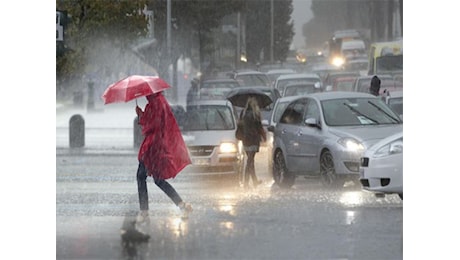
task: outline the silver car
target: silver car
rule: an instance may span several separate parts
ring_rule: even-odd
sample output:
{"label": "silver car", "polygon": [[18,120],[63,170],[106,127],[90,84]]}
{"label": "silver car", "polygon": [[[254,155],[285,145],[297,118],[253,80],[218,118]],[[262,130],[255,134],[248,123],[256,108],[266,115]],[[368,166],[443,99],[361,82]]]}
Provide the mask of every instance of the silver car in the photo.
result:
{"label": "silver car", "polygon": [[190,104],[187,108],[185,119],[181,130],[192,160],[192,165],[187,166],[184,171],[189,173],[205,175],[224,174],[229,174],[239,179],[242,171],[244,155],[241,143],[235,138],[236,124],[236,119],[232,104],[227,100],[201,100]]}
{"label": "silver car", "polygon": [[345,181],[352,179],[358,183],[360,159],[366,149],[378,141],[392,134],[402,131],[403,126],[400,118],[386,105],[382,99],[366,93],[352,92],[323,92],[298,97],[287,105],[276,126],[269,126],[268,130],[274,133],[272,156],[273,164],[273,174],[275,183],[282,187],[290,187],[294,184],[296,176],[303,175],[319,176],[326,187],[342,187]]}

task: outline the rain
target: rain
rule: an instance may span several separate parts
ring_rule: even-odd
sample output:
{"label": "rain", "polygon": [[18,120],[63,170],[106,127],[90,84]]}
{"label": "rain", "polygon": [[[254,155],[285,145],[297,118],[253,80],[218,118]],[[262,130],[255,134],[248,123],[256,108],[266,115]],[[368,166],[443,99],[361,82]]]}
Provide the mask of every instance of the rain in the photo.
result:
{"label": "rain", "polygon": [[[185,170],[169,181],[185,201],[191,203],[194,211],[185,219],[180,210],[148,177],[149,221],[137,224],[139,205],[136,180],[139,129],[135,110],[136,104],[143,109],[148,104],[144,96],[124,103],[103,104],[102,94],[109,85],[129,75],[156,75],[166,80],[173,87],[163,93],[172,105],[186,107],[186,96],[193,79],[230,69],[256,68],[262,71],[267,64],[286,64],[297,61],[296,53],[309,54],[311,50],[320,50],[335,30],[358,28],[368,37],[368,42],[402,39],[402,16],[399,10],[401,1],[348,1],[351,13],[365,4],[387,8],[386,3],[393,2],[394,16],[390,25],[380,28],[368,21],[367,25],[359,23],[357,15],[338,26],[316,16],[323,9],[319,2],[329,2],[330,17],[338,17],[336,6],[340,1],[298,0],[286,1],[250,1],[255,9],[258,5],[262,11],[251,9],[246,16],[234,10],[216,26],[209,26],[218,38],[204,46],[199,46],[200,32],[191,29],[198,21],[177,17],[178,0],[132,1],[143,5],[134,12],[124,15],[126,19],[141,13],[141,19],[123,20],[133,22],[132,32],[136,39],[124,42],[114,33],[91,30],[78,34],[75,30],[78,18],[72,5],[79,1],[56,1],[56,11],[67,11],[68,23],[64,27],[64,46],[57,45],[56,50],[63,50],[63,55],[56,53],[56,66],[50,70],[57,80],[51,82],[56,99],[55,128],[47,130],[51,140],[43,140],[48,147],[55,143],[50,152],[57,166],[51,165],[47,186],[33,191],[11,204],[40,205],[40,200],[33,195],[51,191],[49,217],[45,216],[50,225],[41,228],[29,243],[41,244],[40,235],[51,233],[52,240],[44,242],[44,247],[50,248],[50,256],[59,259],[401,259],[409,252],[406,248],[408,234],[403,231],[403,224],[409,226],[402,200],[395,194],[379,196],[363,190],[358,182],[346,182],[341,189],[325,188],[318,177],[297,177],[292,188],[281,188],[274,182],[268,162],[271,155],[268,148],[262,146],[255,158],[257,176],[264,182],[260,186],[245,189],[232,177],[206,174],[190,174]],[[286,39],[275,38],[272,46],[270,36],[270,2],[274,2],[275,12],[283,2],[292,2],[292,17],[274,25],[289,25],[292,18],[292,34],[286,33]],[[30,226],[38,226],[42,222],[34,221],[34,214],[41,215],[42,209],[34,208],[21,216],[21,222],[32,222]],[[245,20],[254,25],[254,16],[263,20],[263,30],[247,25],[245,38],[237,30]],[[34,182],[45,170],[34,168],[24,172],[23,182]],[[71,133],[77,128],[70,124],[73,116],[79,116],[83,119],[81,139]],[[31,251],[36,258],[40,249],[28,250],[23,245],[10,254],[21,258],[21,251]],[[167,5],[171,2],[174,9],[168,25]],[[43,158],[35,165],[50,164],[48,159]],[[136,26],[146,20],[147,27],[140,29]],[[381,20],[388,24],[388,16],[380,15]],[[14,197],[15,190],[8,190],[8,197]],[[204,15],[193,13],[195,9],[189,9],[196,18]],[[258,29],[262,35],[249,35]],[[363,14],[359,19],[366,21],[369,17]],[[43,150],[35,151],[38,159]],[[27,163],[21,160],[14,167]],[[35,128],[29,123],[24,129]],[[17,221],[10,226],[21,226]],[[103,28],[110,28],[98,21]]]}

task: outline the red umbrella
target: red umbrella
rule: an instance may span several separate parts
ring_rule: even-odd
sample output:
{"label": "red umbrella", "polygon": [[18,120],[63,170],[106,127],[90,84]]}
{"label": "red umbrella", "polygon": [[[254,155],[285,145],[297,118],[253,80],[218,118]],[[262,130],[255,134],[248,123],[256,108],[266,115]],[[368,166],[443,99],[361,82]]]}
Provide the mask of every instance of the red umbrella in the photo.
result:
{"label": "red umbrella", "polygon": [[113,103],[118,102],[127,102],[140,97],[145,96],[159,92],[164,90],[170,88],[170,85],[162,79],[157,76],[148,76],[132,75],[110,85],[104,92],[102,96],[105,104]]}

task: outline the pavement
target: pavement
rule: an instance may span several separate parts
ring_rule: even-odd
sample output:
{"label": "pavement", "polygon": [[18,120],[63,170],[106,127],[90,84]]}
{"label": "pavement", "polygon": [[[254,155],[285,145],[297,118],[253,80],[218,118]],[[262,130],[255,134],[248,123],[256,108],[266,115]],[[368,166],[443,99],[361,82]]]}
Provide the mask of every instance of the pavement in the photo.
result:
{"label": "pavement", "polygon": [[[56,102],[56,155],[70,154],[87,155],[98,155],[123,154],[132,155],[137,154],[139,148],[135,146],[134,134],[134,130],[136,115],[135,110],[136,102],[132,101],[125,103],[117,103],[104,105],[101,100],[100,102],[95,102],[94,107],[89,108],[86,104],[80,105],[76,105],[70,102]],[[81,147],[70,147],[70,136],[71,135],[70,124],[71,118],[77,115],[83,117],[84,133],[84,145]],[[146,103],[146,99],[138,99],[137,102],[140,107],[144,108]]]}

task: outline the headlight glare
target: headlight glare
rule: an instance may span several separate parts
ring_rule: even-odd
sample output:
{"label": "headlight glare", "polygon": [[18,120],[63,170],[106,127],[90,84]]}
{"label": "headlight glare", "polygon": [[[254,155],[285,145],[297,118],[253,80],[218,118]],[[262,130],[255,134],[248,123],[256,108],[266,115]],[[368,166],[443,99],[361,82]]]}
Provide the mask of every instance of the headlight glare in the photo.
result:
{"label": "headlight glare", "polygon": [[364,146],[358,141],[356,139],[350,138],[342,138],[338,140],[339,145],[340,144],[348,150],[354,152],[360,152],[364,150]]}
{"label": "headlight glare", "polygon": [[236,153],[238,151],[237,147],[235,143],[228,142],[224,142],[220,144],[219,151],[221,153]]}

